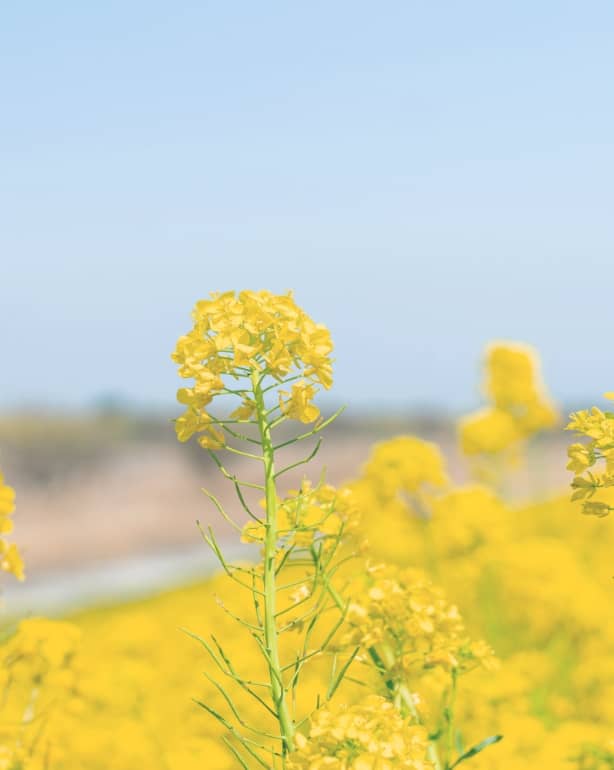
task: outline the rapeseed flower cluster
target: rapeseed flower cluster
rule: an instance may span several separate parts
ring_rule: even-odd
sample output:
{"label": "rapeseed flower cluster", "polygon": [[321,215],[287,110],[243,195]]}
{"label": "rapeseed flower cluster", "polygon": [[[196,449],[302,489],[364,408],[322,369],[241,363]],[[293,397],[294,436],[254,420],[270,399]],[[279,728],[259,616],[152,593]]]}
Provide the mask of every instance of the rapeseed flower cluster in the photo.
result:
{"label": "rapeseed flower cluster", "polygon": [[177,399],[187,409],[175,422],[178,439],[185,442],[196,433],[200,435],[199,442],[206,448],[218,449],[224,446],[228,422],[219,423],[207,410],[211,402],[220,395],[239,395],[242,403],[231,413],[231,421],[247,422],[256,417],[257,405],[251,389],[232,385],[268,375],[278,383],[292,382],[290,391],[279,390],[278,400],[282,413],[289,418],[308,423],[317,420],[320,410],[312,403],[319,386],[329,390],[332,384],[332,341],[327,327],[316,323],[295,303],[292,294],[275,295],[267,291],[243,291],[212,294],[210,299],[197,302],[192,313],[193,328],[179,339],[172,357],[179,366],[179,376],[193,380],[193,386],[178,390]]}
{"label": "rapeseed flower cluster", "polygon": [[465,417],[458,428],[462,451],[469,456],[499,456],[506,453],[513,454],[525,440],[540,431],[552,428],[557,422],[557,412],[542,383],[536,353],[531,347],[515,343],[494,343],[487,348],[485,357],[483,390],[488,404],[476,412]]}
{"label": "rapeseed flower cluster", "polygon": [[[597,406],[589,410],[583,410],[572,414],[567,429],[575,432],[589,441],[573,443],[568,449],[569,462],[567,468],[575,474],[572,483],[573,491],[572,500],[582,500],[582,513],[605,518],[614,508],[606,490],[614,486],[614,412],[601,410]],[[614,393],[606,393],[605,398],[614,399]]]}
{"label": "rapeseed flower cluster", "polygon": [[317,712],[312,720],[308,739],[301,735],[297,742],[297,750],[292,756],[288,764],[289,770],[404,770],[432,770],[433,766],[427,759],[428,738],[425,728],[412,723],[411,718],[403,718],[391,703],[375,695],[371,695],[353,705],[344,704],[323,709]]}
{"label": "rapeseed flower cluster", "polygon": [[[420,521],[430,509],[432,502],[450,485],[445,460],[439,448],[433,443],[414,436],[400,435],[387,440],[375,443],[358,477],[348,482],[347,486],[352,492],[354,501],[366,517],[358,530],[352,533],[362,549],[368,544],[374,544],[376,551],[378,542],[387,542],[388,554],[397,547],[406,548],[405,543],[396,539],[396,527],[408,521]],[[380,525],[385,520],[385,526]]]}
{"label": "rapeseed flower cluster", "polygon": [[389,504],[394,501],[405,510],[419,512],[421,507],[432,492],[443,488],[449,483],[444,460],[440,450],[434,443],[422,440],[414,436],[402,435],[383,442],[376,443],[363,470],[364,479],[375,489],[378,503]]}
{"label": "rapeseed flower cluster", "polygon": [[[69,623],[38,618],[28,618],[20,622],[14,632],[5,633],[0,650],[0,770],[46,770],[56,765],[65,754],[65,748],[56,736],[57,720],[69,713],[79,713],[79,695],[76,670],[73,664],[81,633],[79,628]],[[17,547],[0,538],[0,567],[20,580],[24,580],[24,565]],[[11,516],[15,508],[15,491],[6,485],[0,472],[0,533],[4,534],[12,532]]]}
{"label": "rapeseed flower cluster", "polygon": [[0,769],[5,770],[44,770],[57,767],[71,760],[70,747],[61,736],[66,721],[77,720],[81,712],[82,696],[79,686],[79,670],[76,660],[82,631],[71,623],[40,618],[29,618],[20,622],[16,630],[0,648]]}
{"label": "rapeseed flower cluster", "polygon": [[[329,484],[323,483],[313,486],[309,480],[303,479],[300,489],[289,491],[286,497],[277,499],[277,517],[279,542],[278,547],[300,546],[310,546],[319,536],[325,545],[327,538],[337,539],[343,532],[356,531],[359,524],[359,512],[353,501],[352,491],[348,487],[336,488]],[[241,538],[243,542],[263,543],[266,535],[266,519],[246,522],[243,528]],[[264,499],[260,507],[265,508]]]}
{"label": "rapeseed flower cluster", "polygon": [[15,493],[13,489],[5,483],[2,473],[0,471],[0,571],[6,572],[12,574],[20,580],[24,580],[24,566],[22,558],[18,548],[16,544],[10,543],[5,539],[4,535],[12,533],[13,527],[12,515],[15,509]]}
{"label": "rapeseed flower cluster", "polygon": [[[368,566],[351,588],[346,628],[340,641],[346,645],[359,645],[365,649],[383,646],[394,661],[395,675],[403,679],[414,676],[425,670],[440,667],[447,671],[473,668],[481,663],[489,669],[496,665],[493,653],[485,643],[470,641],[458,608],[447,600],[443,591],[430,581],[423,570],[412,568],[401,568],[395,565],[376,564]],[[394,673],[387,669],[387,675]]]}

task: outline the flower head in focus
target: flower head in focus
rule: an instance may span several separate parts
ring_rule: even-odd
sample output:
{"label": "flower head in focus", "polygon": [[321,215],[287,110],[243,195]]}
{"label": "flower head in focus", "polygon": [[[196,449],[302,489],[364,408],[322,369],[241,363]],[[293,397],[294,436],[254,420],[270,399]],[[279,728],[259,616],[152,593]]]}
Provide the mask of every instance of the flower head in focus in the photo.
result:
{"label": "flower head in focus", "polygon": [[[566,429],[573,431],[586,441],[572,443],[568,448],[568,461],[567,469],[575,473],[571,485],[573,489],[572,500],[581,501],[583,514],[601,517],[607,516],[614,508],[609,489],[614,487],[614,412],[602,410],[595,406],[588,410],[582,410],[571,414]],[[606,393],[605,398],[614,399],[614,393]]]}
{"label": "flower head in focus", "polygon": [[[327,327],[313,321],[295,302],[291,293],[277,295],[264,291],[213,293],[209,299],[197,302],[192,313],[193,328],[179,339],[172,357],[179,367],[179,376],[193,380],[193,386],[179,389],[177,396],[179,402],[186,406],[186,412],[175,421],[178,440],[186,441],[197,432],[203,434],[201,443],[207,448],[221,448],[224,444],[224,434],[215,427],[207,407],[217,397],[231,392],[226,383],[256,376],[272,378],[278,384],[301,377],[301,381],[293,384],[290,392],[279,392],[281,410],[287,417],[307,423],[317,419],[319,411],[312,401],[319,386],[328,389],[332,384],[332,341]],[[257,405],[245,390],[241,406],[233,412],[233,419],[246,422],[254,416]]]}

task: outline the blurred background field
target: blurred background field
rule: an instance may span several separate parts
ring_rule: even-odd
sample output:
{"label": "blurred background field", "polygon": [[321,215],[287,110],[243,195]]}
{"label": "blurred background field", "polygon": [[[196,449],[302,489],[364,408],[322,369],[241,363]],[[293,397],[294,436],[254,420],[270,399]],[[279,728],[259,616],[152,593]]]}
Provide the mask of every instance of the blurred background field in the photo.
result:
{"label": "blurred background field", "polygon": [[[166,579],[170,582],[207,571],[211,559],[195,521],[214,524],[221,538],[237,541],[200,488],[209,487],[231,511],[236,505],[232,490],[199,446],[178,444],[171,418],[158,414],[137,414],[117,408],[77,413],[12,413],[0,417],[0,466],[18,492],[19,538],[26,560],[30,585],[55,580],[74,590],[80,574],[86,597],[88,581],[97,585],[97,594],[120,592],[146,592]],[[467,464],[458,451],[455,422],[451,417],[432,414],[357,414],[348,409],[329,430],[319,455],[331,483],[338,484],[356,477],[374,442],[401,433],[411,433],[440,444],[449,460],[451,476],[458,483],[468,478]],[[560,431],[544,435],[531,446],[528,462],[515,473],[506,494],[517,501],[544,497],[563,490],[569,475],[565,470],[566,436]],[[8,588],[10,596],[24,596],[21,611],[27,611],[29,586]],[[287,478],[288,488],[294,487],[306,471],[299,469]],[[66,601],[86,601],[67,590]],[[111,579],[114,569],[122,577],[118,585]],[[238,463],[234,466],[244,474],[248,471]]]}

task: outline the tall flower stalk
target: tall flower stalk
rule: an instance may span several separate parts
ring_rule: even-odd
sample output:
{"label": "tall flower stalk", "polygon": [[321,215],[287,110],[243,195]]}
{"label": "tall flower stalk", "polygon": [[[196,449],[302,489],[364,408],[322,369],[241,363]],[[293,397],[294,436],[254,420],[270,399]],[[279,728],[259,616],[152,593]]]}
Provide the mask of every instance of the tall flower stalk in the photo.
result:
{"label": "tall flower stalk", "polygon": [[[332,382],[332,344],[328,330],[312,321],[295,303],[290,294],[278,296],[263,291],[220,294],[196,304],[193,315],[194,328],[179,340],[174,355],[181,376],[195,380],[192,387],[179,389],[178,400],[186,406],[186,412],[176,420],[177,436],[184,442],[196,434],[222,474],[233,484],[245,522],[238,521],[211,492],[206,492],[224,519],[242,534],[242,540],[260,545],[261,562],[252,566],[229,564],[211,526],[203,534],[229,578],[252,594],[253,616],[234,618],[246,629],[261,653],[269,681],[256,681],[241,674],[216,638],[200,639],[219,672],[252,697],[277,724],[277,732],[262,730],[242,715],[224,681],[213,681],[229,710],[227,717],[207,703],[199,704],[225,727],[227,744],[239,763],[246,769],[253,760],[262,767],[286,766],[286,758],[295,750],[295,732],[324,701],[331,699],[356,652],[350,651],[341,662],[332,655],[329,689],[306,714],[298,714],[296,690],[304,667],[326,652],[345,615],[345,605],[331,598],[330,585],[344,558],[337,552],[351,513],[344,495],[322,481],[313,487],[307,481],[284,498],[278,488],[280,478],[311,460],[320,448],[319,436],[307,455],[278,469],[277,462],[286,448],[316,437],[337,415],[323,421],[313,400],[320,387],[329,388]],[[228,452],[260,466],[260,482],[241,479],[224,463],[220,453]],[[213,399],[240,401],[227,417],[216,416],[208,410]],[[263,494],[263,514],[255,512],[249,492]],[[282,654],[282,637],[294,633],[290,657]],[[312,426],[288,437],[288,423],[297,422]]]}

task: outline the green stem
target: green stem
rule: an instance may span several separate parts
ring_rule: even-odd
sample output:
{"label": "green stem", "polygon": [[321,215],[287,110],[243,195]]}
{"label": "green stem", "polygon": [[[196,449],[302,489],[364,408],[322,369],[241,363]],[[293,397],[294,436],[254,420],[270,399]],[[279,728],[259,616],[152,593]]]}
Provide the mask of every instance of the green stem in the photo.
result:
{"label": "green stem", "polygon": [[452,767],[452,758],[454,750],[454,716],[457,686],[457,673],[456,669],[452,669],[451,676],[451,684],[448,702],[446,706],[445,713],[447,728],[446,751],[446,762],[445,767],[448,768]]}
{"label": "green stem", "polygon": [[294,735],[295,729],[286,700],[286,693],[283,683],[278,640],[279,634],[276,623],[276,559],[278,534],[277,513],[277,493],[275,481],[274,452],[271,434],[271,426],[267,419],[267,415],[263,392],[257,374],[253,374],[252,382],[264,462],[266,519],[265,526],[263,587],[264,591],[264,637],[268,660],[272,699],[279,723],[284,755],[294,750]]}

